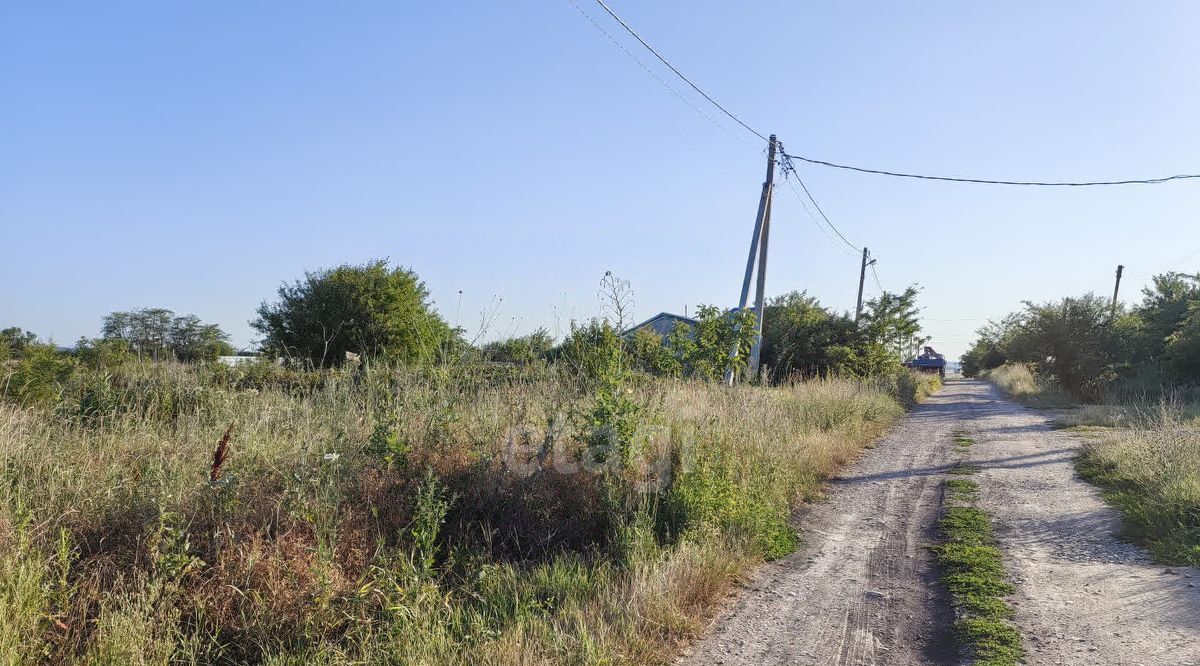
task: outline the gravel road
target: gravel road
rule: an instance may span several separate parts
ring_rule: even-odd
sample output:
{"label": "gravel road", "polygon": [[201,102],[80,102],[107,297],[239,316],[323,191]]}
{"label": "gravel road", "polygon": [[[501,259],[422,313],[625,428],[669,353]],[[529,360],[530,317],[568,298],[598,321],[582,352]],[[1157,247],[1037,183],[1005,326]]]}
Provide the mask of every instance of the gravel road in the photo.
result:
{"label": "gravel road", "polygon": [[955,380],[919,407],[831,484],[828,499],[807,509],[800,522],[803,545],[795,554],[763,567],[721,613],[708,634],[681,656],[680,664],[922,665],[959,663],[950,629],[949,605],[926,547],[935,541],[944,474],[962,455],[951,452],[952,432],[962,429],[977,439],[968,460],[981,467],[982,506],[993,513],[1006,565],[1018,590],[1012,598],[1017,623],[1026,638],[1027,664],[1129,664],[1182,666],[1200,661],[1200,571],[1150,565],[1142,552],[1113,538],[1118,522],[1090,485],[1074,476],[1071,460],[1081,441],[1066,433],[1050,430],[1048,414],[1027,410],[1002,398],[985,382]]}
{"label": "gravel road", "polygon": [[1058,664],[1173,666],[1200,665],[1200,571],[1193,568],[1152,565],[1142,549],[1116,539],[1121,524],[1118,514],[1106,506],[1093,486],[1075,476],[1073,460],[1083,439],[1066,432],[1051,430],[1047,413],[1027,409],[1004,399],[992,386],[980,382],[961,385],[974,399],[973,417],[963,425],[978,441],[969,451],[969,461],[980,466],[981,507],[991,512],[1010,578],[1018,590],[1010,600],[1016,611],[1015,621],[1026,638],[1027,665]]}

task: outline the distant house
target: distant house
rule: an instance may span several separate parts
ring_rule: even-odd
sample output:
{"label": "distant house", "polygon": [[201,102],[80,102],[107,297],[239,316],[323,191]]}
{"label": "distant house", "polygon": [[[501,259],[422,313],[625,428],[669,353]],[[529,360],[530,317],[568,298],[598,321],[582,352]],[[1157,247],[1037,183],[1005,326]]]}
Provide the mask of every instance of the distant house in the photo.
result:
{"label": "distant house", "polygon": [[634,326],[628,328],[622,332],[622,337],[630,337],[638,330],[648,328],[661,337],[666,337],[681,323],[691,328],[698,322],[694,319],[666,312],[660,313]]}

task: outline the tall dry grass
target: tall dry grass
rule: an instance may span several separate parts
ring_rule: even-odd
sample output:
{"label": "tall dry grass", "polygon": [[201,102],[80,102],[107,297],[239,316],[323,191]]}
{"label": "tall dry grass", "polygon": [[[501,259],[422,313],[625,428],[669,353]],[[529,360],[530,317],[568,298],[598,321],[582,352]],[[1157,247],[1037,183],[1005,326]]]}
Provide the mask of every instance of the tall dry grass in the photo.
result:
{"label": "tall dry grass", "polygon": [[1154,558],[1165,563],[1200,565],[1200,404],[1195,399],[1195,390],[1159,386],[1149,390],[1116,392],[1108,401],[1097,404],[1079,405],[1049,381],[1036,375],[1028,365],[1011,363],[986,372],[984,377],[1024,404],[1037,407],[1066,408],[1056,416],[1055,425],[1089,432],[1091,439],[1083,448],[1076,465],[1080,475],[1101,487],[1107,500],[1124,514],[1126,533],[1149,549]]}
{"label": "tall dry grass", "polygon": [[1200,430],[1194,416],[1195,406],[1163,402],[1155,409],[1132,406],[1105,410],[1089,422],[1083,422],[1086,414],[1076,415],[1083,425],[1104,425],[1104,421],[1120,426],[1095,433],[1083,450],[1078,463],[1079,473],[1104,489],[1106,498],[1123,513],[1129,534],[1148,547],[1153,555],[1162,562],[1200,566]]}
{"label": "tall dry grass", "polygon": [[1037,408],[1059,408],[1072,406],[1075,402],[1058,386],[1049,378],[1037,374],[1030,365],[1022,363],[1014,363],[1000,366],[983,372],[980,377],[992,382],[1006,394],[1025,405]]}
{"label": "tall dry grass", "polygon": [[789,516],[798,505],[819,492],[822,481],[886,428],[926,386],[916,379],[872,385],[849,380],[814,381],[785,388],[739,387],[642,378],[626,389],[640,407],[634,459],[626,466],[589,449],[583,422],[592,399],[587,382],[551,368],[459,367],[331,371],[301,375],[267,368],[235,370],[204,366],[136,365],[75,378],[52,405],[0,405],[0,663],[158,664],[195,663],[662,663],[696,630],[715,602],[750,565],[795,547]]}

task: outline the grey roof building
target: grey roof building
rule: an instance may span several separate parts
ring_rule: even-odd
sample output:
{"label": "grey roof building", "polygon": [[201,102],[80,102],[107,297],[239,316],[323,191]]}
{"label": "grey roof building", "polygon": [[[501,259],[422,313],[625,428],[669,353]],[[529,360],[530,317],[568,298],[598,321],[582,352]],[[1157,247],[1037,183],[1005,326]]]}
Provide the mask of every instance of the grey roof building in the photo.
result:
{"label": "grey roof building", "polygon": [[675,314],[666,312],[660,312],[660,313],[636,325],[630,327],[622,332],[622,336],[627,337],[632,335],[637,331],[644,328],[648,328],[658,335],[664,337],[674,330],[677,325],[681,323],[685,324],[690,327],[694,326],[698,322],[694,319]]}

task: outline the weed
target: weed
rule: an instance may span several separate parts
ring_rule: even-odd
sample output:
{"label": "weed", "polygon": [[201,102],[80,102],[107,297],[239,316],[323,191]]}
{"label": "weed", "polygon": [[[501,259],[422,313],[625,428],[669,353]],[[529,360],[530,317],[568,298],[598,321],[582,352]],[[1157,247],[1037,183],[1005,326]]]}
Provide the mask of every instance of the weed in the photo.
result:
{"label": "weed", "polygon": [[983,372],[980,376],[992,382],[1006,394],[1026,406],[1041,409],[1058,409],[1076,406],[1076,402],[1050,378],[1037,374],[1030,365],[1017,363],[1005,365]]}
{"label": "weed", "polygon": [[948,479],[945,483],[946,488],[953,494],[962,495],[968,495],[976,493],[980,490],[977,482],[967,479]]}
{"label": "weed", "polygon": [[[663,663],[676,644],[699,631],[715,603],[750,566],[794,550],[798,539],[789,521],[797,504],[817,498],[824,481],[904,412],[891,390],[876,382],[829,378],[773,388],[649,378],[621,369],[606,379],[600,358],[588,375],[560,365],[392,367],[382,365],[301,373],[265,364],[241,368],[165,363],[77,369],[77,378],[32,401],[0,402],[0,663],[390,663],[398,653],[417,663]],[[580,454],[607,425],[609,464],[588,470]],[[230,472],[236,427],[237,484]]]}
{"label": "weed", "polygon": [[1125,519],[1125,531],[1133,540],[1146,546],[1156,560],[1168,564],[1200,565],[1200,434],[1168,416],[1157,423],[1105,433],[1085,445],[1075,465],[1082,477],[1100,486],[1106,500],[1120,511]]}
{"label": "weed", "polygon": [[1001,598],[1015,591],[1013,586],[1005,581],[1001,554],[995,543],[989,516],[974,505],[979,492],[979,484],[967,479],[949,479],[945,481],[948,505],[939,525],[944,542],[932,549],[943,572],[942,579],[951,595],[956,612],[955,629],[959,643],[972,655],[974,663],[995,666],[1009,666],[1017,663],[1023,656],[1020,633],[1005,619],[1012,617],[1012,608]]}

